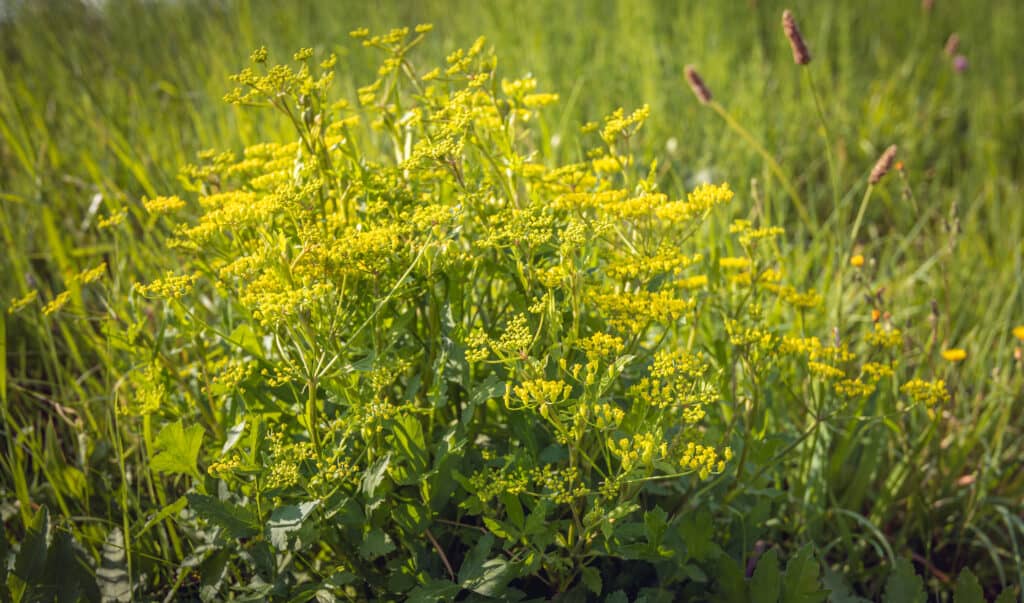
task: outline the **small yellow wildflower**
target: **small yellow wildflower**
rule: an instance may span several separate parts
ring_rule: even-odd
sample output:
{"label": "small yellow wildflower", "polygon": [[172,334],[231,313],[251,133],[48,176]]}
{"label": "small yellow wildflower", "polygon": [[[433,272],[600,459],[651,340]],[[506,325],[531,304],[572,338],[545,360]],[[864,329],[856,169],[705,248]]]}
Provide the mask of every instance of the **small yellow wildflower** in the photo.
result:
{"label": "small yellow wildflower", "polygon": [[70,300],[71,295],[70,291],[64,291],[58,295],[43,307],[42,312],[44,315],[48,316],[55,313],[63,308]]}
{"label": "small yellow wildflower", "polygon": [[171,213],[185,207],[185,201],[175,196],[160,196],[150,199],[143,199],[143,205],[149,214],[160,214]]}
{"label": "small yellow wildflower", "polygon": [[964,349],[956,348],[942,350],[941,354],[944,359],[951,362],[959,362],[963,360],[967,357],[967,353]]}
{"label": "small yellow wildflower", "polygon": [[32,290],[23,297],[11,300],[8,310],[9,315],[19,311],[33,302],[37,299],[39,294],[38,290]]}
{"label": "small yellow wildflower", "polygon": [[855,254],[850,259],[850,264],[855,267],[859,268],[863,266],[865,262],[864,256],[860,254]]}
{"label": "small yellow wildflower", "polygon": [[1013,328],[1011,333],[1019,340],[1024,341],[1024,325],[1020,325]]}

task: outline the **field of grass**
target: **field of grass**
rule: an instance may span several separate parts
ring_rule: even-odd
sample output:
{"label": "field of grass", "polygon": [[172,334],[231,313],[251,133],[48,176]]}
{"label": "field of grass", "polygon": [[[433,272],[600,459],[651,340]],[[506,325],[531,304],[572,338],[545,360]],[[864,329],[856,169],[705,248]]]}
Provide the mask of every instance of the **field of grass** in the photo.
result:
{"label": "field of grass", "polygon": [[[630,599],[685,596],[701,600],[779,600],[727,587],[772,550],[794,565],[811,550],[829,595],[800,597],[784,588],[782,601],[913,600],[971,600],[962,570],[971,569],[987,599],[1018,600],[1024,587],[1024,83],[1024,5],[1017,0],[937,1],[929,8],[913,0],[733,0],[714,2],[656,0],[347,2],[58,0],[10,3],[0,14],[0,282],[0,446],[0,513],[4,526],[1,596],[151,598],[226,598],[249,575],[217,552],[225,536],[210,537],[186,493],[230,499],[208,470],[241,417],[194,391],[150,413],[119,412],[142,395],[137,376],[159,361],[172,383],[202,364],[206,333],[190,332],[186,315],[140,294],[138,287],[182,267],[166,245],[174,225],[143,208],[143,199],[190,194],[178,172],[206,149],[235,151],[264,141],[295,142],[295,123],[281,114],[223,102],[254,48],[265,46],[272,62],[287,62],[300,47],[337,55],[333,98],[355,99],[357,89],[375,80],[380,58],[348,35],[362,26],[375,33],[432,22],[434,28],[415,51],[417,65],[443,65],[445,57],[482,36],[498,58],[498,79],[534,76],[540,90],[560,94],[538,123],[537,160],[550,168],[584,158],[580,125],[648,104],[651,116],[628,143],[641,179],[654,159],[656,185],[674,200],[706,181],[730,183],[737,198],[709,218],[696,247],[709,258],[740,251],[726,240],[735,217],[786,228],[773,244],[773,266],[793,288],[821,293],[820,307],[808,313],[769,309],[765,324],[778,335],[797,331],[825,342],[854,340],[877,324],[900,330],[899,375],[944,381],[948,399],[925,410],[900,403],[900,381],[835,421],[793,419],[803,383],[772,367],[752,380],[753,409],[739,420],[748,436],[729,441],[741,400],[722,401],[723,429],[706,431],[735,448],[739,458],[704,487],[680,485],[680,534],[688,538],[686,514],[707,513],[730,564],[692,553],[687,578],[659,595],[650,576],[620,587]],[[153,470],[153,447],[177,418],[204,435],[198,473]],[[295,569],[287,591],[267,591],[266,597],[310,600],[330,544],[277,563]],[[795,65],[779,18],[792,8],[814,57],[808,66]],[[323,578],[320,597],[368,598],[411,587],[334,585]],[[700,104],[683,76],[686,64],[696,67],[718,105]],[[898,145],[897,162],[877,185],[867,185],[874,163],[889,145]],[[77,592],[54,590],[53,559],[73,565]],[[556,591],[601,593],[577,566]],[[454,536],[423,553],[471,558]],[[539,584],[523,578],[512,586],[541,597]],[[736,531],[749,525],[755,540],[736,543]],[[44,507],[51,551],[39,538]],[[213,309],[219,288],[196,296]],[[606,589],[615,563],[601,560]],[[646,500],[670,500],[665,491],[650,491]],[[83,273],[106,263],[97,280]],[[943,50],[956,32],[959,49]],[[198,219],[194,204],[182,220]]]}

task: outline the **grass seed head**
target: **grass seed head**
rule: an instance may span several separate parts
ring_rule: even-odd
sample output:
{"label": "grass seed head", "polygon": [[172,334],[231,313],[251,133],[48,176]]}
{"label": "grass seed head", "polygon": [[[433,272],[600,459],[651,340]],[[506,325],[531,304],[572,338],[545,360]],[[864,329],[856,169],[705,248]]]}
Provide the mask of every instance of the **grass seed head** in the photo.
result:
{"label": "grass seed head", "polygon": [[870,173],[869,182],[872,185],[876,184],[890,171],[896,154],[899,148],[895,145],[891,145],[881,155]]}
{"label": "grass seed head", "polygon": [[794,62],[799,65],[807,65],[811,60],[811,56],[793,15],[791,11],[787,9],[783,12],[782,19],[783,29],[792,49]]}
{"label": "grass seed head", "polygon": [[684,69],[685,77],[695,95],[702,104],[708,104],[712,99],[712,94],[693,65],[687,65]]}
{"label": "grass seed head", "polygon": [[945,44],[944,49],[945,54],[950,57],[954,57],[957,53],[960,43],[960,39],[957,33],[954,32],[949,35]]}

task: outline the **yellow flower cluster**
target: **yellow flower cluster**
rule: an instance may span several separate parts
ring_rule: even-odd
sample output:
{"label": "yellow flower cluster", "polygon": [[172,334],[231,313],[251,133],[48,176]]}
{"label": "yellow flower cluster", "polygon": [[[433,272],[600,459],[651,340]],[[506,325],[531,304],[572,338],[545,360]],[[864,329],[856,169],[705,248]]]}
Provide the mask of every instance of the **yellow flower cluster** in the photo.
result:
{"label": "yellow flower cluster", "polygon": [[867,334],[865,339],[871,346],[889,350],[896,350],[903,344],[903,337],[900,329],[890,328],[886,328],[881,325],[876,323],[873,332]]}
{"label": "yellow flower cluster", "polygon": [[585,353],[588,361],[593,362],[606,359],[612,359],[621,353],[624,349],[624,341],[619,337],[606,333],[598,332],[580,341],[579,346]]}
{"label": "yellow flower cluster", "polygon": [[650,292],[645,290],[633,291],[635,292],[605,293],[595,295],[593,299],[598,308],[606,315],[609,323],[613,328],[627,332],[639,332],[651,323],[670,324],[695,308],[695,301],[676,298],[671,291]]}
{"label": "yellow flower cluster", "polygon": [[648,467],[656,460],[666,457],[668,452],[666,443],[651,433],[634,434],[632,438],[622,438],[618,439],[608,438],[606,444],[610,452],[620,459],[622,472],[628,472],[639,465]]}
{"label": "yellow flower cluster", "polygon": [[41,311],[44,316],[49,316],[63,309],[71,300],[71,291],[63,291],[56,296],[46,304],[43,307]]}
{"label": "yellow flower cluster", "polygon": [[32,289],[27,294],[20,298],[11,299],[8,309],[8,314],[13,314],[28,306],[38,298],[39,294],[38,290]]}
{"label": "yellow flower cluster", "polygon": [[184,208],[186,204],[183,200],[176,196],[158,196],[151,199],[143,199],[143,205],[147,212],[154,215],[172,213],[180,209]]}
{"label": "yellow flower cluster", "polygon": [[915,378],[905,383],[900,387],[900,391],[909,397],[916,403],[923,404],[930,407],[949,399],[949,392],[946,383],[942,380],[926,381],[919,378]]}
{"label": "yellow flower cluster", "polygon": [[724,458],[720,458],[717,452],[711,447],[689,442],[680,456],[679,465],[685,470],[696,471],[700,479],[706,479],[713,473],[722,473],[725,468],[726,461],[732,458],[731,448],[726,448],[723,454]]}
{"label": "yellow flower cluster", "polygon": [[192,291],[194,284],[198,280],[198,275],[175,275],[171,272],[167,272],[164,277],[155,280],[148,284],[136,284],[136,288],[142,295],[159,297],[170,300],[179,300]]}

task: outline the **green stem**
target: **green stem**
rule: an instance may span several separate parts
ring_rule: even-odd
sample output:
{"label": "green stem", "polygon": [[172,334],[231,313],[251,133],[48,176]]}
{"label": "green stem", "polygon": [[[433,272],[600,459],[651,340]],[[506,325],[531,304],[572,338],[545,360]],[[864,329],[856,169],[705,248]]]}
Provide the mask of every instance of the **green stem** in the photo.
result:
{"label": "green stem", "polygon": [[762,144],[753,137],[719,102],[711,100],[708,105],[725,120],[727,124],[760,154],[772,172],[779,180],[781,184],[791,198],[802,222],[809,230],[812,226],[813,221],[804,202],[800,196],[792,182],[775,159]]}

